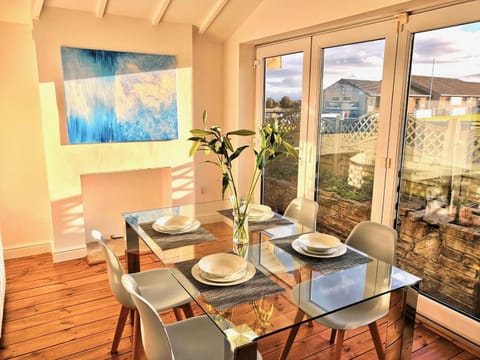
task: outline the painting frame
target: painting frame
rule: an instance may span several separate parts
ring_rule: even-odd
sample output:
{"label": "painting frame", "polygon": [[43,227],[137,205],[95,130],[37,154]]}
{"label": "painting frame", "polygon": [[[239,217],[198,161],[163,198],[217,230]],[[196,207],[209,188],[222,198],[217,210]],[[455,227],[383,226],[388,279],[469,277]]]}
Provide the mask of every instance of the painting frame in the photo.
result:
{"label": "painting frame", "polygon": [[106,50],[90,49],[60,46],[65,100],[66,124],[69,144],[114,143],[121,142],[166,141],[178,139],[177,72],[175,55],[164,55]]}

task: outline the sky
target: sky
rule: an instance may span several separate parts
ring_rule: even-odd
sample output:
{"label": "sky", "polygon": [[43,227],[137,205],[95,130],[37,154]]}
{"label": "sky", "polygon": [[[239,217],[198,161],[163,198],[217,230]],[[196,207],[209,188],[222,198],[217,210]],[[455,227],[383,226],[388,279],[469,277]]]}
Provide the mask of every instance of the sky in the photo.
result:
{"label": "sky", "polygon": [[[467,81],[480,82],[480,28],[480,22],[429,31],[415,34],[412,61],[412,74],[419,75],[445,77],[457,78]],[[352,44],[325,49],[324,64],[323,89],[342,78],[352,78],[368,80],[381,80],[383,66],[384,39],[364,43]],[[284,96],[288,96],[294,100],[299,100],[301,96],[302,70],[303,53],[298,53],[282,56],[282,69],[275,69],[267,70],[266,77],[266,97],[272,97],[278,101]]]}

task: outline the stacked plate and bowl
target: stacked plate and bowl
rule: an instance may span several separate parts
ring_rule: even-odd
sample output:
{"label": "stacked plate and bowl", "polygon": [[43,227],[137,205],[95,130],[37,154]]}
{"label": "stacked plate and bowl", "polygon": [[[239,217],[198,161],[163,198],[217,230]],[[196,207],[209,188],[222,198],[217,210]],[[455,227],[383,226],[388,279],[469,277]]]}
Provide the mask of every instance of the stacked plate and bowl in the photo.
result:
{"label": "stacked plate and bowl", "polygon": [[177,215],[169,215],[158,218],[152,225],[152,228],[156,231],[163,233],[172,234],[180,234],[190,232],[195,230],[200,227],[200,222],[193,218],[187,216]]}
{"label": "stacked plate and bowl", "polygon": [[329,258],[343,255],[347,249],[345,244],[341,243],[339,239],[334,236],[328,234],[315,232],[302,235],[291,243],[294,250],[304,255],[313,257],[324,258]]}
{"label": "stacked plate and bowl", "polygon": [[237,255],[226,253],[218,253],[203,257],[198,263],[193,266],[192,271],[192,276],[197,280],[205,284],[216,286],[227,286],[239,284],[249,280],[255,275],[255,267],[250,263],[241,257]]}
{"label": "stacked plate and bowl", "polygon": [[261,222],[266,221],[270,219],[275,215],[274,213],[269,206],[258,204],[250,204],[248,208],[248,220],[252,222]]}

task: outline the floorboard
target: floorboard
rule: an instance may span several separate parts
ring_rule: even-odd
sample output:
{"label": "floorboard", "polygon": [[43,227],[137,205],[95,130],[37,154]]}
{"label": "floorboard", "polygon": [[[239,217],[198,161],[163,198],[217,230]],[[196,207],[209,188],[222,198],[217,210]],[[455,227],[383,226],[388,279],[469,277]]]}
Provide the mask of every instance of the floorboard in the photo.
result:
{"label": "floorboard", "polygon": [[[104,263],[89,264],[83,259],[53,264],[50,253],[16,259],[6,260],[7,292],[2,342],[3,347],[0,351],[0,359],[30,359],[101,360],[113,359],[118,360],[129,359],[131,355],[131,326],[126,326],[117,355],[110,354],[110,347],[120,307],[111,294],[108,284],[106,267]],[[415,330],[412,359],[438,360],[436,359],[467,360],[480,359],[475,354],[459,347],[454,343],[431,331],[419,323]],[[330,359],[333,354],[333,349],[329,342],[330,330],[315,322],[312,326],[301,326],[289,356],[290,359]],[[360,360],[375,359],[376,355],[368,328],[347,331],[342,358]],[[259,340],[259,349],[265,360],[273,360],[278,358],[287,335],[282,333]],[[152,254],[145,253],[141,257],[141,265],[143,269],[153,268],[160,265]],[[175,319],[170,311],[160,314],[166,323],[171,322]],[[380,325],[381,332],[386,326],[384,320]]]}

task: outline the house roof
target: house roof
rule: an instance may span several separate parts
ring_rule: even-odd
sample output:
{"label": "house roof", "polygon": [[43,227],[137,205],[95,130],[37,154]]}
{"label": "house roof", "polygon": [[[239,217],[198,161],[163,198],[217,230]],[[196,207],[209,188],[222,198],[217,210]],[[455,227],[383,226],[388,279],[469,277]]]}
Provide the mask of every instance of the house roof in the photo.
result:
{"label": "house roof", "polygon": [[417,91],[422,92],[427,95],[430,93],[430,85],[432,88],[432,93],[441,96],[469,96],[480,97],[480,83],[476,82],[469,82],[453,78],[424,76],[412,75],[411,87],[417,89]]}
{"label": "house roof", "polygon": [[[428,96],[430,93],[430,85],[432,88],[432,94],[434,97],[443,96],[465,96],[480,97],[480,82],[469,82],[454,78],[436,77],[424,76],[412,75],[411,82],[410,96]],[[340,79],[337,83],[349,84],[362,90],[369,96],[380,96],[381,85],[381,81],[364,80],[354,79]]]}

